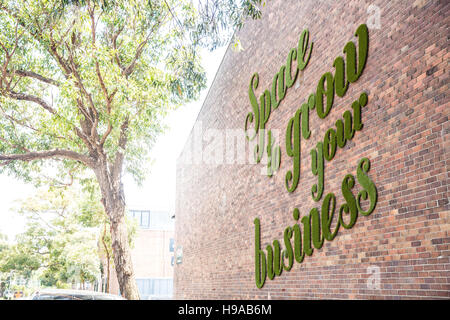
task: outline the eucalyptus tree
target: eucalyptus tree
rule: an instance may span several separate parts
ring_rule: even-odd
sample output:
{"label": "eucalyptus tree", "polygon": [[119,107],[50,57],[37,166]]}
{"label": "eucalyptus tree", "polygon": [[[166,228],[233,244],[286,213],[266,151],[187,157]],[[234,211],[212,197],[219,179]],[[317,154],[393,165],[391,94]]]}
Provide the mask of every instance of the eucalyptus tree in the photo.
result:
{"label": "eucalyptus tree", "polygon": [[143,178],[151,147],[162,129],[161,120],[171,110],[197,97],[201,89],[205,87],[205,74],[201,66],[198,45],[212,48],[224,43],[234,27],[240,27],[246,17],[259,18],[261,0],[231,1],[145,0],[78,0],[26,0],[22,1],[0,0],[0,158],[1,170],[11,172],[27,180],[42,174],[43,161],[50,164],[58,174],[74,179],[89,171],[98,183],[102,196],[101,200],[109,220],[115,267],[121,292],[129,299],[139,299],[132,265],[125,221],[125,201],[121,178],[124,171],[130,172],[139,182]]}

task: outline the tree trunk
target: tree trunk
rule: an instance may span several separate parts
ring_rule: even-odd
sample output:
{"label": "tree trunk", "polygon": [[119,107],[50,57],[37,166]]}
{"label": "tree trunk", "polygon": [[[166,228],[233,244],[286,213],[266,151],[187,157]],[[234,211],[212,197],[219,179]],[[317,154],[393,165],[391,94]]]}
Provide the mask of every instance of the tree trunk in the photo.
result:
{"label": "tree trunk", "polygon": [[123,186],[120,180],[120,175],[115,176],[109,173],[108,167],[105,160],[101,165],[96,168],[95,172],[99,183],[102,195],[102,203],[110,222],[110,227],[112,247],[114,262],[120,290],[121,294],[127,299],[132,300],[138,300],[140,299],[131,258],[131,252],[128,240],[128,232],[125,217],[125,201],[124,197]]}
{"label": "tree trunk", "polygon": [[105,291],[106,293],[110,293],[110,263],[111,259],[108,246],[107,247],[106,240],[106,224],[105,222],[104,229],[104,230],[102,238],[102,243],[105,251],[107,264],[106,277]]}
{"label": "tree trunk", "polygon": [[111,231],[112,247],[114,255],[114,263],[121,293],[129,300],[137,300],[140,298],[134,274],[134,271],[131,258],[131,251],[129,247],[127,226],[123,215],[117,222],[111,222]]}

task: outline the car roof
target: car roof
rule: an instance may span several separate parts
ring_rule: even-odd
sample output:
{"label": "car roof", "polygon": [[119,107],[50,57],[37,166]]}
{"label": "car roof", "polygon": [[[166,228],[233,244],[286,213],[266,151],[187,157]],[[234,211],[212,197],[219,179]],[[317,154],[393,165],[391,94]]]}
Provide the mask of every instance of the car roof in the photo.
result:
{"label": "car roof", "polygon": [[34,294],[37,295],[46,295],[44,294],[52,295],[56,294],[63,295],[81,295],[88,296],[86,295],[98,296],[116,298],[120,298],[124,299],[120,296],[96,291],[82,290],[62,289],[44,288],[46,289],[41,289],[36,291]]}

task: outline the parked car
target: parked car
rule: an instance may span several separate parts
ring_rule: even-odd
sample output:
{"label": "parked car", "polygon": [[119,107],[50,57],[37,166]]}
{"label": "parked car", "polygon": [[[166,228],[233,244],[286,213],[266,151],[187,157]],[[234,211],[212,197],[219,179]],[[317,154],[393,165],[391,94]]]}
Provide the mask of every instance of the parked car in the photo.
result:
{"label": "parked car", "polygon": [[54,289],[42,289],[34,292],[30,298],[32,300],[125,300],[123,297],[116,295],[99,292],[82,290],[76,290]]}

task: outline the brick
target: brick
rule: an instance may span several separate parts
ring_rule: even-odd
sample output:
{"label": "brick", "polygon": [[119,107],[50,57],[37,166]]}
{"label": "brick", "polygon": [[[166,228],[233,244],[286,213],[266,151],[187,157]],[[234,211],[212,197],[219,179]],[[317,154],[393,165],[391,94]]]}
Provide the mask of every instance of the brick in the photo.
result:
{"label": "brick", "polygon": [[[284,186],[286,172],[292,168],[292,159],[285,153],[285,131],[288,121],[316,88],[320,76],[327,71],[334,73],[333,62],[348,41],[357,41],[354,35],[357,25],[367,22],[367,3],[363,1],[317,1],[273,0],[266,3],[261,20],[249,21],[236,34],[245,49],[239,52],[228,49],[197,120],[203,129],[243,129],[246,116],[252,110],[248,96],[249,81],[256,71],[259,75],[258,98],[264,89],[271,89],[273,76],[286,61],[289,50],[296,46],[302,29],[308,28],[314,45],[310,62],[276,110],[272,110],[267,128],[280,130],[278,141],[282,149],[281,168],[271,179],[262,175],[263,165],[245,164],[233,165],[185,164],[180,157],[177,164],[176,245],[183,246],[183,262],[175,266],[174,279],[175,299],[448,299],[450,295],[449,233],[450,229],[449,186],[449,143],[448,62],[450,55],[446,33],[449,8],[448,1],[401,1],[379,0],[375,4],[381,8],[381,29],[369,29],[369,54],[365,69],[360,79],[351,85],[343,98],[336,96],[330,114],[321,120],[314,111],[310,117],[311,138],[302,141],[301,175],[299,186],[291,195]],[[323,199],[316,203],[311,198],[311,186],[318,180],[311,172],[309,152],[359,96],[363,90],[369,93],[368,105],[362,109],[363,129],[342,149],[338,149],[333,160],[325,164],[325,195],[332,191],[337,197],[337,211],[344,201],[340,189],[345,173],[355,175],[358,160],[367,156],[371,162],[370,176],[378,188],[378,204],[371,216],[360,216],[352,229],[340,229],[337,237],[300,263],[295,262],[291,270],[267,281],[261,290],[256,287],[254,277],[254,218],[260,218],[262,248],[277,238],[283,246],[283,230],[293,225],[292,210],[298,208],[302,217],[312,208],[321,206]],[[380,266],[380,289],[368,289],[369,266]],[[182,153],[187,153],[194,138],[193,129]],[[253,150],[246,143],[247,160]]]}

